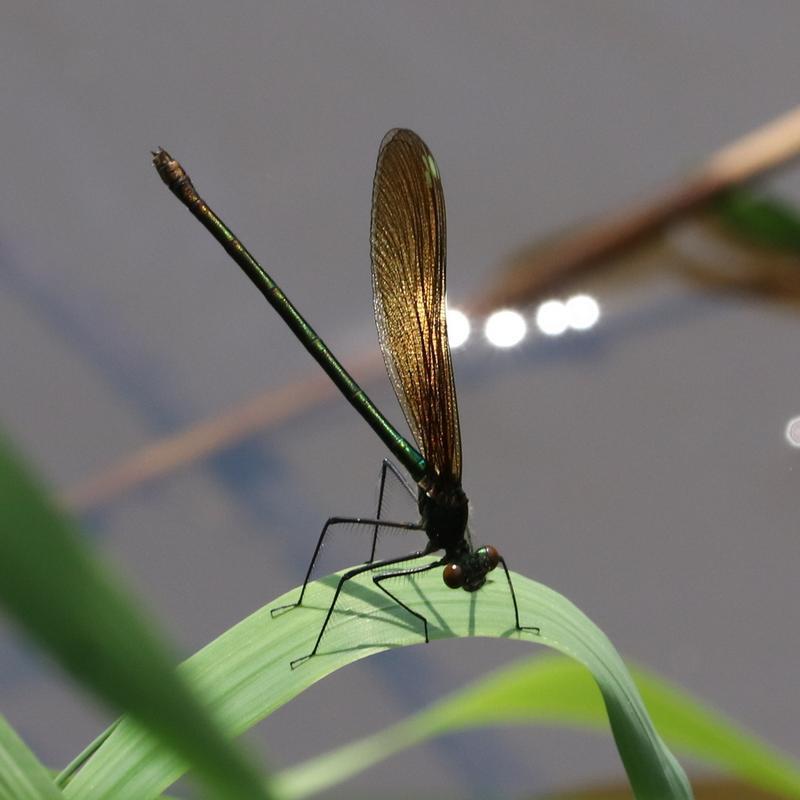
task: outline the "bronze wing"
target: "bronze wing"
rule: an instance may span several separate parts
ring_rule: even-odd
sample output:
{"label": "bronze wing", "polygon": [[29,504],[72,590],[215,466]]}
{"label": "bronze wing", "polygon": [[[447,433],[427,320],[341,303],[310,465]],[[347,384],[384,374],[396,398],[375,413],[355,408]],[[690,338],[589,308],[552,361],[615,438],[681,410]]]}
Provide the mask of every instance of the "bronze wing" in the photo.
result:
{"label": "bronze wing", "polygon": [[424,142],[411,130],[395,129],[387,134],[381,144],[373,186],[371,232],[371,254],[375,317],[385,365],[408,424],[422,454],[428,463],[428,477],[438,489],[461,484],[461,445],[458,412],[445,314],[446,276],[446,223],[443,190],[436,162]]}

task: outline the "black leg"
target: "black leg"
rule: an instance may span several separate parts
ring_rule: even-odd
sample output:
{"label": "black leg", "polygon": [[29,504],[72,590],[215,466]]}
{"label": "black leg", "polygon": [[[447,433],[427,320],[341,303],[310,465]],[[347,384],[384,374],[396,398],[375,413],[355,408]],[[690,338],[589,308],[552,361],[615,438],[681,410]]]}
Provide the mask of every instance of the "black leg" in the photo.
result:
{"label": "black leg", "polygon": [[300,664],[308,660],[316,654],[323,636],[333,612],[344,584],[359,574],[428,555],[430,551],[426,549],[404,556],[392,558],[363,565],[349,570],[340,577],[333,599],[329,607],[313,648],[309,654],[289,662],[292,670]]}
{"label": "black leg", "polygon": [[[383,459],[380,473],[378,501],[376,515],[376,519],[380,520],[382,516],[382,510],[387,472],[389,472],[395,477],[411,496],[415,501],[416,499],[414,491],[395,465],[387,459]],[[372,544],[369,559],[364,563],[372,563],[375,557],[379,527],[376,523],[373,530]]]}
{"label": "black leg", "polygon": [[540,633],[539,627],[533,626],[523,626],[520,624],[518,606],[515,593],[509,571],[504,558],[500,557],[499,561],[503,568],[507,581],[513,605],[516,629],[522,631],[530,631],[536,634]]}
{"label": "black leg", "polygon": [[271,615],[275,617],[278,613],[301,605],[307,586],[310,581],[317,559],[322,548],[325,537],[331,527],[343,524],[357,524],[375,526],[376,530],[378,525],[401,530],[418,531],[424,530],[416,523],[401,523],[365,518],[351,518],[333,517],[327,520],[322,530],[307,570],[298,600],[294,603],[284,605],[271,609]]}
{"label": "black leg", "polygon": [[382,585],[383,581],[393,578],[407,576],[416,575],[441,567],[444,562],[443,559],[424,566],[406,570],[399,570],[394,572],[384,573],[373,577],[373,583],[379,588],[397,604],[416,617],[422,622],[425,640],[426,644],[429,642],[428,627],[427,619],[421,614],[413,610],[395,595]]}

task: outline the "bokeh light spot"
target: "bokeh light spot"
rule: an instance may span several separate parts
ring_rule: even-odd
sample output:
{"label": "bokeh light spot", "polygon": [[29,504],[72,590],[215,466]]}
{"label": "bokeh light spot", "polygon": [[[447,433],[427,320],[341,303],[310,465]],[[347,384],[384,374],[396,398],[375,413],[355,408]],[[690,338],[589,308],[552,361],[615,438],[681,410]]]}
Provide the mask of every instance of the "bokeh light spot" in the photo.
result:
{"label": "bokeh light spot", "polygon": [[465,314],[459,310],[447,307],[447,321],[448,337],[451,348],[458,348],[465,344],[470,335],[471,327],[469,320]]}
{"label": "bokeh light spot", "polygon": [[494,313],[487,319],[484,331],[487,340],[496,347],[505,348],[513,347],[522,341],[527,331],[527,326],[523,317],[517,312],[510,310],[502,310]]}
{"label": "bokeh light spot", "polygon": [[587,330],[594,326],[600,318],[600,308],[595,298],[585,294],[580,294],[572,297],[566,302],[565,307],[567,322],[570,328],[580,331]]}
{"label": "bokeh light spot", "polygon": [[557,336],[563,334],[567,329],[569,324],[566,306],[562,301],[556,300],[550,300],[543,303],[538,307],[535,320],[537,326],[542,333],[549,336]]}

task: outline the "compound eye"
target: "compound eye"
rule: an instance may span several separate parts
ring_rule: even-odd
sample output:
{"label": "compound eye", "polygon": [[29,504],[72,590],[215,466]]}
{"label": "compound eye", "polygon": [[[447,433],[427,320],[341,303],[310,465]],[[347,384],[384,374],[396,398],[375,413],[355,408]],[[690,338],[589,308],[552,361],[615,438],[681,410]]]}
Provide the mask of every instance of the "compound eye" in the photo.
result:
{"label": "compound eye", "polygon": [[500,560],[500,556],[496,548],[492,546],[486,546],[484,549],[490,565],[490,570],[496,568]]}
{"label": "compound eye", "polygon": [[465,580],[463,568],[457,564],[451,563],[446,566],[443,571],[443,579],[445,584],[450,588],[454,589],[461,588],[464,584],[464,580]]}

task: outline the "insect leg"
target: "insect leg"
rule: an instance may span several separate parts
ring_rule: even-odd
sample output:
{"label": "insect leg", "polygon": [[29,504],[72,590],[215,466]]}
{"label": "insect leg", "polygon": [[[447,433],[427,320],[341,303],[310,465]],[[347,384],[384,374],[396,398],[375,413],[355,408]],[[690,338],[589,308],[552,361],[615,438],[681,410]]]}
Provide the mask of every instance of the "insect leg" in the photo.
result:
{"label": "insect leg", "polygon": [[331,603],[312,650],[308,655],[290,661],[290,668],[294,669],[300,664],[311,658],[316,654],[341,592],[345,583],[360,574],[402,562],[411,560],[428,555],[430,551],[426,549],[408,555],[387,559],[356,567],[343,574],[340,578]]}
{"label": "insect leg", "polygon": [[373,577],[373,583],[379,588],[397,604],[421,621],[423,625],[424,634],[426,643],[429,643],[428,624],[426,617],[410,608],[387,588],[382,585],[382,581],[403,576],[417,575],[439,567],[445,562],[441,560],[421,567],[405,570],[400,570],[381,574]]}
{"label": "insect leg", "polygon": [[[377,520],[381,520],[387,472],[390,472],[406,490],[415,501],[416,499],[415,492],[395,465],[389,460],[384,458],[382,462],[380,474],[378,501],[376,515]],[[379,527],[376,523],[374,527],[370,555],[368,559],[365,563],[373,563],[375,556]]]}
{"label": "insect leg", "polygon": [[377,519],[361,518],[332,517],[327,520],[323,527],[307,570],[298,600],[294,603],[284,605],[271,609],[271,616],[275,616],[280,612],[301,605],[307,586],[310,581],[317,560],[321,551],[326,535],[331,528],[337,525],[363,525],[374,526],[376,530],[380,526],[402,530],[423,530],[418,523],[400,523],[381,520]]}
{"label": "insect leg", "polygon": [[540,632],[540,628],[536,626],[524,626],[520,624],[519,617],[519,613],[517,601],[511,577],[505,559],[501,556],[499,561],[503,568],[508,584],[513,605],[516,629],[522,631],[530,631],[538,635]]}

